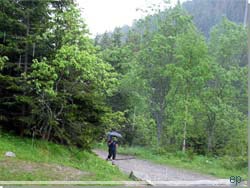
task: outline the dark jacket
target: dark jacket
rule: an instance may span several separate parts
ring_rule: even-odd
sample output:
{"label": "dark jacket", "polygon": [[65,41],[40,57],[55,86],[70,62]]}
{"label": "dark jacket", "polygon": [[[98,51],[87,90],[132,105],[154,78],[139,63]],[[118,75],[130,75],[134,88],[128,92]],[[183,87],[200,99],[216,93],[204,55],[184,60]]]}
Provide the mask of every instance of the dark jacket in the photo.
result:
{"label": "dark jacket", "polygon": [[116,151],[116,146],[117,142],[115,141],[110,141],[108,142],[109,150],[114,151]]}

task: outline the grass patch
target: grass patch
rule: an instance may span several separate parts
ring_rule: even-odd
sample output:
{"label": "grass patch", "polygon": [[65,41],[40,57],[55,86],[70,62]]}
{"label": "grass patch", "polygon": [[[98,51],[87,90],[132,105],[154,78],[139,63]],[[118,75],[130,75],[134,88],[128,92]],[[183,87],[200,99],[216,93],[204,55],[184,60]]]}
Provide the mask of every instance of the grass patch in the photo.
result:
{"label": "grass patch", "polygon": [[[230,163],[227,158],[216,158],[191,154],[184,154],[181,152],[171,153],[159,151],[155,150],[151,148],[135,147],[119,147],[118,154],[134,155],[141,159],[145,159],[159,164],[163,164],[168,165],[174,167],[188,169],[197,172],[201,173],[215,176],[215,177],[228,179],[232,176],[241,176],[245,181],[247,178],[247,166],[241,169],[237,169],[232,167],[225,167],[225,163]],[[95,146],[98,148],[107,150],[107,145],[102,143]],[[231,165],[226,165],[229,166]]]}
{"label": "grass patch", "polygon": [[[0,180],[4,181],[33,180],[76,180],[76,175],[78,180],[89,180],[102,181],[129,180],[127,176],[121,172],[118,168],[97,157],[95,154],[80,150],[72,147],[70,151],[68,147],[52,143],[39,140],[35,140],[33,145],[31,139],[25,138],[20,138],[3,132],[0,136]],[[16,158],[9,158],[4,156],[6,151],[11,151],[16,154]]]}

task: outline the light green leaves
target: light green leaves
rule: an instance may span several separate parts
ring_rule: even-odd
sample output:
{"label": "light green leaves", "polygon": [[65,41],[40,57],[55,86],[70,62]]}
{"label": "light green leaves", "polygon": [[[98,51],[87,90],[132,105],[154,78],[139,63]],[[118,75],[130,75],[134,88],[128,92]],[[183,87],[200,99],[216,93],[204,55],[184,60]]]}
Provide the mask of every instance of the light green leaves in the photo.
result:
{"label": "light green leaves", "polygon": [[56,94],[56,93],[54,90],[54,86],[55,82],[58,77],[58,76],[56,73],[55,68],[50,65],[49,64],[45,58],[43,61],[39,62],[36,60],[34,60],[34,62],[32,65],[32,71],[27,77],[27,83],[30,84],[37,93],[37,94],[41,93],[45,93],[52,96]]}
{"label": "light green leaves", "polygon": [[4,56],[2,57],[0,57],[0,70],[2,70],[4,66],[4,64],[7,60],[8,62],[8,57]]}

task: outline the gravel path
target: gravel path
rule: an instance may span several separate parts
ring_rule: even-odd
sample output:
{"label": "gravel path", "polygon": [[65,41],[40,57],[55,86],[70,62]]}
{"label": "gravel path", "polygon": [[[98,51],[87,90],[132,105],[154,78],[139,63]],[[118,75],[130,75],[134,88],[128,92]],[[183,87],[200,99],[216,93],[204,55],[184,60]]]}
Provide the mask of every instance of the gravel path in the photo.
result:
{"label": "gravel path", "polygon": [[[138,177],[143,180],[158,181],[168,181],[185,180],[189,181],[198,180],[215,180],[216,178],[207,175],[203,175],[190,171],[171,167],[163,165],[155,164],[151,162],[139,159],[133,158],[135,159],[130,159],[134,157],[130,156],[120,155],[118,153],[117,158],[118,160],[115,161],[115,165],[117,165],[120,169],[126,173],[130,173],[132,171]],[[102,158],[105,159],[107,156],[107,152],[100,150],[94,150],[94,152]],[[119,159],[123,159],[124,160],[119,160]]]}
{"label": "gravel path", "polygon": [[[120,168],[120,170],[128,174],[132,172],[139,180],[143,180],[138,182],[140,183],[165,188],[189,187],[202,188],[202,187],[207,188],[221,188],[236,187],[236,185],[230,183],[229,179],[219,179],[212,176],[197,173],[190,170],[186,170],[172,167],[164,165],[157,164],[144,160],[138,159],[132,156],[125,155],[121,155],[117,154],[117,160],[115,160],[115,164]],[[97,155],[103,159],[106,159],[107,155],[107,151],[99,150],[93,150]],[[238,188],[247,187],[247,182],[245,181],[237,185]],[[149,187],[147,186],[140,186],[143,187]]]}

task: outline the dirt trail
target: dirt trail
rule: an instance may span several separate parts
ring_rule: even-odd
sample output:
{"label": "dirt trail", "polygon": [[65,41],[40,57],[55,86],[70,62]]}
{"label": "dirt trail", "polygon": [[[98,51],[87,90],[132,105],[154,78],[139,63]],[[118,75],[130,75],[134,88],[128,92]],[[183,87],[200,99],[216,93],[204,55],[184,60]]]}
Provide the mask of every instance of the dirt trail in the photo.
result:
{"label": "dirt trail", "polygon": [[[128,174],[132,171],[135,176],[147,184],[155,186],[166,187],[172,188],[175,187],[194,187],[199,188],[203,187],[210,188],[222,188],[235,187],[235,184],[230,183],[229,179],[219,179],[212,176],[201,174],[187,170],[171,167],[164,165],[157,164],[144,160],[138,159],[132,156],[124,155],[119,155],[118,153],[115,163],[122,171]],[[100,158],[106,159],[107,155],[107,152],[102,150],[93,150]],[[247,187],[247,182],[245,181],[237,185],[237,187]],[[148,186],[143,186],[146,187]]]}
{"label": "dirt trail", "polygon": [[[163,165],[155,164],[148,161],[143,160],[134,158],[134,160],[132,156],[119,155],[118,153],[117,158],[118,160],[116,160],[115,163],[121,170],[127,173],[133,172],[136,176],[143,180],[159,181],[163,181],[188,180],[213,180],[217,178],[215,178],[207,175],[203,175],[193,172],[181,169],[171,167]],[[107,156],[107,152],[100,150],[94,150],[94,152],[102,158],[105,159]],[[129,159],[127,160],[120,160],[118,159]]]}

